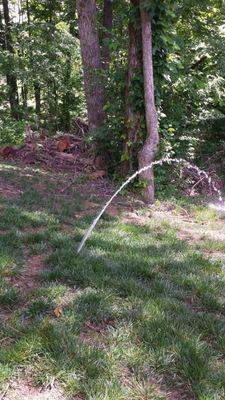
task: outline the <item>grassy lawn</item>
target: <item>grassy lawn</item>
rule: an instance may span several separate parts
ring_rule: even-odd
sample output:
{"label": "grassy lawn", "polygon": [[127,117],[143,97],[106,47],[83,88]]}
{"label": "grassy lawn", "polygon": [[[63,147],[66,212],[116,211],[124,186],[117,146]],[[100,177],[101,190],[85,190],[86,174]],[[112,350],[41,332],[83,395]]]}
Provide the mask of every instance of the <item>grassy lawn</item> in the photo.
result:
{"label": "grassy lawn", "polygon": [[[153,400],[174,399],[225,400],[225,315],[224,266],[221,260],[212,260],[204,254],[205,250],[225,252],[224,241],[202,238],[195,246],[179,238],[177,234],[180,227],[152,212],[150,216],[146,210],[140,210],[141,217],[136,222],[121,215],[103,217],[81,254],[77,257],[76,248],[98,207],[86,212],[90,193],[79,194],[75,184],[62,195],[60,191],[66,178],[42,171],[1,164],[0,179],[15,188],[15,193],[0,200],[0,382],[3,392],[7,384],[21,377],[36,386],[46,387],[52,382],[58,382],[64,390],[65,397],[83,400]],[[212,224],[216,230],[217,222],[224,226],[225,222],[213,213],[194,206],[186,209],[197,225],[205,221]],[[37,262],[44,264],[38,266],[39,278],[28,271]],[[177,216],[184,209],[177,208]],[[37,281],[32,287],[32,278]]]}

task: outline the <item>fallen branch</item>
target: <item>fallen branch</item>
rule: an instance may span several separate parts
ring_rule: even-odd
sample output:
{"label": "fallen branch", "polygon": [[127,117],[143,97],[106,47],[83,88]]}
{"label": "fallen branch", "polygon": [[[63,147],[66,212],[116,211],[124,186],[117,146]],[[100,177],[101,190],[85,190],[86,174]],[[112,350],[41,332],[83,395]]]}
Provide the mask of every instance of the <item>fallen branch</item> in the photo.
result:
{"label": "fallen branch", "polygon": [[191,193],[193,189],[197,186],[198,186],[198,184],[202,182],[204,178],[203,176],[200,180],[199,180],[191,187],[190,191]]}

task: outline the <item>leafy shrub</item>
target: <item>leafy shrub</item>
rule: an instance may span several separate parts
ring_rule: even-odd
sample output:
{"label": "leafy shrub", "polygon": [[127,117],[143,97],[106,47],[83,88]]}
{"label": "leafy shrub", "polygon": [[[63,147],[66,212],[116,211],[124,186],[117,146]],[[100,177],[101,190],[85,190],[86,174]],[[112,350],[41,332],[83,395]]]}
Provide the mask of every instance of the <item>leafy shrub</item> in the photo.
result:
{"label": "leafy shrub", "polygon": [[18,121],[14,120],[10,115],[4,114],[0,116],[0,145],[9,144],[18,144],[22,143],[25,137],[25,121]]}

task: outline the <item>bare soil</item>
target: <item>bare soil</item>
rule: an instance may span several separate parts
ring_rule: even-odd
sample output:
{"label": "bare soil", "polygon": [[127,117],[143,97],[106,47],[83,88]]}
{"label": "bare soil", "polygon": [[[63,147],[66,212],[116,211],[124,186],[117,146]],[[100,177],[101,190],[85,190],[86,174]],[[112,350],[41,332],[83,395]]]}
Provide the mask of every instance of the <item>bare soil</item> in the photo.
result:
{"label": "bare soil", "polygon": [[21,194],[22,194],[22,191],[15,187],[17,186],[13,185],[12,185],[6,182],[4,179],[0,178],[0,197],[2,197],[6,199],[13,199],[17,197]]}
{"label": "bare soil", "polygon": [[27,381],[22,379],[18,379],[18,380],[13,382],[5,391],[5,396],[3,392],[3,397],[0,397],[1,400],[67,400],[67,396],[64,394],[62,389],[57,385],[52,385],[52,387],[45,389],[39,389],[34,387],[31,383]]}

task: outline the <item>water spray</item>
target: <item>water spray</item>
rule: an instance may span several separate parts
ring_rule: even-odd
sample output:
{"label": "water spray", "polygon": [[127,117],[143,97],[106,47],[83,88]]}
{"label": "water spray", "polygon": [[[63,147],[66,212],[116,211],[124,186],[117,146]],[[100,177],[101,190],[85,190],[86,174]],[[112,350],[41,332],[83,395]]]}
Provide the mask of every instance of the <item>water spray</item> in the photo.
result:
{"label": "water spray", "polygon": [[[193,165],[184,159],[169,158],[167,157],[153,162],[137,171],[126,180],[118,189],[109,200],[101,210],[97,216],[86,231],[82,240],[79,245],[77,250],[77,254],[79,254],[83,248],[86,242],[91,235],[91,234],[101,217],[112,202],[123,189],[134,179],[143,172],[144,172],[152,168],[153,166],[160,165],[167,163],[185,164],[185,165],[193,168]],[[213,190],[217,193],[219,198],[219,202],[223,201],[222,200],[222,196],[221,192],[212,182],[212,180],[210,176],[204,171],[195,166],[194,167],[199,175],[202,174],[205,176],[208,181],[212,186]]]}

